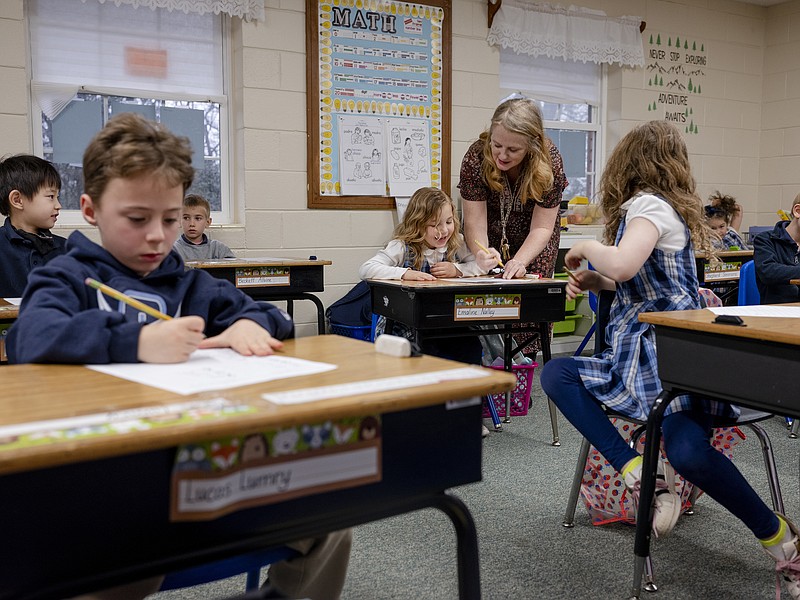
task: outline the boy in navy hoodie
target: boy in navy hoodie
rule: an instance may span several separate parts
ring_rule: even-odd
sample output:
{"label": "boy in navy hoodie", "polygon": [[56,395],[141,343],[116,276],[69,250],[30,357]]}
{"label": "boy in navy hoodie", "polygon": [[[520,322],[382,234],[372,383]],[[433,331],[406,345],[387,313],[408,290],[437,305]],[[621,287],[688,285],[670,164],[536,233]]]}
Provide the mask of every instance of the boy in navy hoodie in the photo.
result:
{"label": "boy in navy hoodie", "polygon": [[50,234],[50,230],[56,222],[61,206],[58,199],[61,183],[60,175],[51,163],[37,156],[21,154],[8,157],[0,161],[0,214],[7,216],[0,232],[0,297],[21,297],[26,284],[29,273],[33,268],[43,265],[54,257],[64,253],[66,238]]}
{"label": "boy in navy hoodie", "polygon": [[[228,282],[200,270],[185,270],[181,258],[171,248],[180,231],[183,198],[194,177],[189,141],[136,114],[125,113],[113,118],[95,137],[84,152],[84,192],[81,197],[81,210],[85,220],[99,229],[101,245],[92,242],[80,232],[74,232],[67,242],[67,252],[32,273],[23,296],[19,316],[8,335],[9,362],[72,363],[150,362],[157,363],[183,362],[197,348],[229,347],[244,355],[267,355],[282,347],[281,339],[291,335],[294,326],[286,313],[269,304],[258,304]],[[301,552],[300,557],[274,564],[269,571],[275,597],[337,598],[343,586],[350,550],[351,534],[349,530],[289,545]],[[86,278],[96,279],[170,316],[172,320],[158,320],[85,285]],[[136,598],[158,589],[159,578],[90,596],[96,598]]]}
{"label": "boy in navy hoodie", "polygon": [[800,301],[800,287],[789,282],[793,279],[800,279],[800,193],[794,199],[790,212],[792,217],[791,221],[778,221],[773,230],[760,233],[753,240],[756,281],[760,296],[761,304],[774,304]]}

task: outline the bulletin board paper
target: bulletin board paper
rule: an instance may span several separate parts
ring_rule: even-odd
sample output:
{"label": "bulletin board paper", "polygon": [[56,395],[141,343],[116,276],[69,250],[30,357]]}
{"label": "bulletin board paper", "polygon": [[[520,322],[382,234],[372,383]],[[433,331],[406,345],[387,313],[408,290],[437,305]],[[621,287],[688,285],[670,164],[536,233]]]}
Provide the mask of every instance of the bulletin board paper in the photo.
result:
{"label": "bulletin board paper", "polygon": [[[364,160],[360,160],[360,172],[355,162],[344,157],[349,147],[352,159],[354,125],[342,117],[379,118],[386,133],[392,120],[423,122],[427,141],[426,175],[413,188],[431,185],[449,193],[450,181],[451,20],[449,0],[435,0],[425,3],[413,3],[390,0],[368,3],[357,0],[307,0],[309,64],[319,66],[308,70],[308,125],[309,137],[308,168],[309,186],[308,207],[313,208],[394,208],[393,195],[410,195],[409,190],[392,191],[390,164],[386,163],[390,190],[379,190],[370,158],[370,185],[363,182]],[[415,168],[418,174],[420,157],[415,157]]]}

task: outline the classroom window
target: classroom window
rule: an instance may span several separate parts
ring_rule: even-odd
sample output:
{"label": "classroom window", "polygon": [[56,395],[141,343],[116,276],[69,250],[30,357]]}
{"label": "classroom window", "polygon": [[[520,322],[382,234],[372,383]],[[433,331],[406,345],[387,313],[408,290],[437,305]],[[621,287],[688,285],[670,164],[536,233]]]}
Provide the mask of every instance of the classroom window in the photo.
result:
{"label": "classroom window", "polygon": [[68,224],[81,222],[77,211],[82,190],[82,154],[88,142],[112,116],[121,112],[136,112],[163,124],[175,133],[188,137],[191,142],[196,173],[191,192],[203,195],[210,201],[215,222],[230,222],[231,214],[228,188],[227,99],[225,92],[225,17],[212,14],[191,14],[80,0],[33,0],[27,4],[31,51],[33,111],[36,134],[34,138],[37,151],[56,165],[63,179],[61,201],[66,210],[59,221]]}
{"label": "classroom window", "polygon": [[516,92],[536,100],[542,112],[546,133],[559,149],[563,157],[565,174],[570,185],[565,191],[565,200],[577,195],[592,199],[596,195],[598,156],[601,140],[601,95],[603,67],[596,64],[521,55],[508,48],[500,48],[500,80],[501,92],[511,93]]}

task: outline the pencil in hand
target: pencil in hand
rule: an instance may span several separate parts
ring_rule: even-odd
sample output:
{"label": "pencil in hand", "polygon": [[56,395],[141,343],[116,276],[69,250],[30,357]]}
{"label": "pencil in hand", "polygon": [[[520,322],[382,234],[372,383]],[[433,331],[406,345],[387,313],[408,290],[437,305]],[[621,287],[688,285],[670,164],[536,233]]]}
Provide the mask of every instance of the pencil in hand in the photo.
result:
{"label": "pencil in hand", "polygon": [[[475,244],[482,250],[488,254],[491,254],[487,248],[477,240],[474,240]],[[498,265],[504,269],[504,265],[501,259],[497,257]]]}
{"label": "pencil in hand", "polygon": [[563,271],[567,273],[569,277],[571,277],[575,280],[577,281],[577,277],[576,274],[565,266],[563,267]]}
{"label": "pencil in hand", "polygon": [[107,285],[103,284],[92,278],[85,278],[85,284],[90,287],[100,291],[104,294],[110,297],[120,301],[157,319],[166,320],[171,320],[172,317],[153,308]]}

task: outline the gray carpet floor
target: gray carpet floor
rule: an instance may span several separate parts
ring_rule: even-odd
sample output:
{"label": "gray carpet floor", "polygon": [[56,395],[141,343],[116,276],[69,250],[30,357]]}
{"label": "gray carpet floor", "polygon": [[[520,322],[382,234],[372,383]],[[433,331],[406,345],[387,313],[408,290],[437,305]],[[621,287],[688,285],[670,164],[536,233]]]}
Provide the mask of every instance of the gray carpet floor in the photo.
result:
{"label": "gray carpet floor", "polygon": [[[628,598],[633,574],[633,527],[621,524],[593,527],[582,503],[578,507],[574,529],[563,528],[562,519],[581,439],[563,417],[559,417],[561,447],[552,447],[547,405],[538,386],[538,372],[534,385],[534,404],[529,416],[517,417],[484,440],[484,481],[452,490],[467,503],[476,521],[479,538],[483,597],[489,599],[577,599],[596,600]],[[653,557],[658,593],[643,593],[644,600],[755,599],[775,597],[774,563],[766,557],[748,530],[715,502],[704,495],[698,503],[694,516],[683,515],[671,535],[653,542]],[[431,509],[356,527],[350,567],[343,596],[344,600],[457,599],[455,560],[455,535],[447,517]],[[773,418],[763,424],[773,442],[787,514],[800,521],[798,465],[799,440],[790,440],[783,419]],[[752,434],[733,449],[734,462],[763,497],[769,499],[760,445]],[[150,600],[178,600],[218,598],[243,592],[244,576],[203,586],[153,595]]]}

